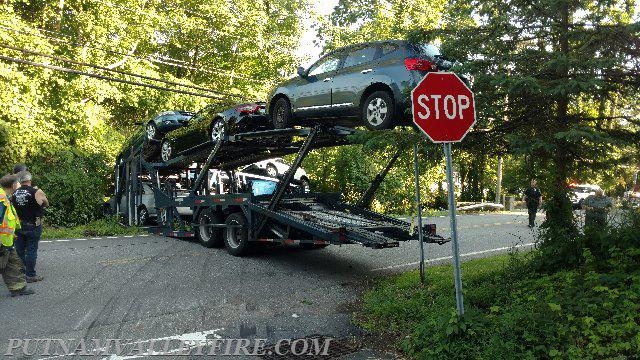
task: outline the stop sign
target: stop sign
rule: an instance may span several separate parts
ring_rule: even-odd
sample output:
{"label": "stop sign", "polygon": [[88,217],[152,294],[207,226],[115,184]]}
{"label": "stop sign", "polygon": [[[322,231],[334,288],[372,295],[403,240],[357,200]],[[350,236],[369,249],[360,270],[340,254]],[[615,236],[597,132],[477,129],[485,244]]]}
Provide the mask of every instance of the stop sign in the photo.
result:
{"label": "stop sign", "polygon": [[460,78],[451,72],[429,72],[411,92],[412,110],[414,123],[435,143],[452,142],[460,142],[475,123],[475,106],[472,92]]}

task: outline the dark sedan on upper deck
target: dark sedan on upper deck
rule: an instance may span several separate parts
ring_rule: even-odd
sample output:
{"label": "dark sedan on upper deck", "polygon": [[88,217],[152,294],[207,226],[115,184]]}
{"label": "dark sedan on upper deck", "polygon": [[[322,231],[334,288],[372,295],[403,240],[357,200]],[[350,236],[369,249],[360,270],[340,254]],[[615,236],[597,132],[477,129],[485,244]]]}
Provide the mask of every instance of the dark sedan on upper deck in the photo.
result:
{"label": "dark sedan on upper deck", "polygon": [[165,162],[190,150],[197,146],[211,141],[215,142],[223,136],[244,132],[267,130],[272,129],[271,123],[265,112],[266,104],[262,102],[251,102],[230,107],[229,103],[221,103],[209,105],[195,115],[188,125],[166,134],[162,142],[160,152],[160,159]]}
{"label": "dark sedan on upper deck", "polygon": [[434,45],[395,40],[390,40],[351,45],[326,54],[308,69],[298,68],[298,76],[279,85],[270,94],[267,109],[275,128],[286,128],[295,125],[308,125],[319,121],[335,125],[354,126],[363,125],[372,130],[392,128],[397,125],[410,123],[410,92],[429,71],[450,70],[455,63],[443,57]]}

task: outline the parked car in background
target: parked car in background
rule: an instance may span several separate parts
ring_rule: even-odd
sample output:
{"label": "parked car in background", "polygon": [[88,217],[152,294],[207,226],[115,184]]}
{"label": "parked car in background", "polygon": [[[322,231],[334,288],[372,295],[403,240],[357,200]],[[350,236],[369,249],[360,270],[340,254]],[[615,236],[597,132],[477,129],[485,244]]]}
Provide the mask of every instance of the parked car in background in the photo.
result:
{"label": "parked car in background", "polygon": [[571,184],[570,187],[570,198],[574,209],[580,209],[584,200],[591,195],[595,195],[596,190],[602,189],[598,185],[586,184]]}
{"label": "parked car in background", "polygon": [[128,158],[131,154],[131,150],[139,148],[147,141],[147,147],[142,149],[145,160],[154,160],[157,155],[160,148],[161,141],[167,133],[187,125],[196,113],[188,111],[176,110],[161,112],[146,122],[136,123],[143,126],[138,131],[123,144],[118,156],[117,161]]}
{"label": "parked car in background", "polygon": [[187,126],[182,127],[165,135],[161,143],[160,160],[165,162],[196,146],[212,141],[216,142],[219,138],[237,133],[253,131],[268,130],[272,128],[270,120],[266,115],[266,104],[262,101],[237,105],[229,108],[229,103],[221,103],[209,105],[193,117]]}
{"label": "parked car in background", "polygon": [[[410,92],[429,71],[451,70],[455,63],[445,58],[434,45],[406,41],[391,40],[357,44],[338,49],[323,56],[308,69],[298,68],[298,76],[279,85],[270,93],[267,110],[275,128],[286,128],[295,125],[303,125],[320,120],[324,122],[338,125],[353,126],[363,125],[372,130],[386,129],[401,124],[409,124],[411,120],[410,102]],[[467,83],[467,79],[460,77]]]}

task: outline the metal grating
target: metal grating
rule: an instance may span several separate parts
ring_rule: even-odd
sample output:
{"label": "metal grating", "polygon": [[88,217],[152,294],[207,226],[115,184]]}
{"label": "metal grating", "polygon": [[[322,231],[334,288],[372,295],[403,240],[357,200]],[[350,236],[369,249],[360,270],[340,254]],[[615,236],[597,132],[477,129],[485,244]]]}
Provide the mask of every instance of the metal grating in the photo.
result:
{"label": "metal grating", "polygon": [[[331,339],[327,355],[320,355],[310,354],[311,350],[304,354],[300,355],[295,355],[291,353],[280,355],[275,353],[275,346],[276,345],[264,348],[267,355],[264,355],[259,358],[266,360],[288,360],[292,359],[297,360],[301,358],[307,359],[311,359],[334,360],[346,355],[352,354],[358,351],[357,347],[353,346],[334,338],[330,338],[320,335],[313,335],[299,339],[295,339],[290,342],[293,343],[297,340],[305,340],[309,344],[315,340],[322,344],[327,340]],[[303,352],[303,342],[298,342],[296,348],[295,352],[299,354],[299,353]]]}

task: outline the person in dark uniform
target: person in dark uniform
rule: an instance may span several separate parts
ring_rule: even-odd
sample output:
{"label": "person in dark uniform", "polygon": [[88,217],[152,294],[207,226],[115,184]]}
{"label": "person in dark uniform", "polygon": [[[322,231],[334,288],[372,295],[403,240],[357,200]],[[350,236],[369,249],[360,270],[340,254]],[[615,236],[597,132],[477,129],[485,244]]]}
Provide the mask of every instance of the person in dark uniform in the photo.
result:
{"label": "person in dark uniform", "polygon": [[18,180],[20,183],[20,188],[13,193],[12,201],[21,223],[21,229],[16,232],[17,237],[15,243],[16,249],[25,266],[25,273],[27,282],[35,282],[43,280],[42,276],[37,275],[35,269],[36,265],[38,245],[42,232],[42,223],[43,209],[49,206],[48,200],[44,192],[40,189],[34,188],[31,183],[32,177],[31,173],[27,171],[23,171],[18,174]]}
{"label": "person in dark uniform", "polygon": [[534,179],[532,179],[530,184],[531,186],[525,191],[524,195],[524,199],[526,203],[528,211],[529,219],[529,228],[533,228],[535,224],[535,219],[538,208],[542,200],[542,195],[537,185],[537,181]]}

